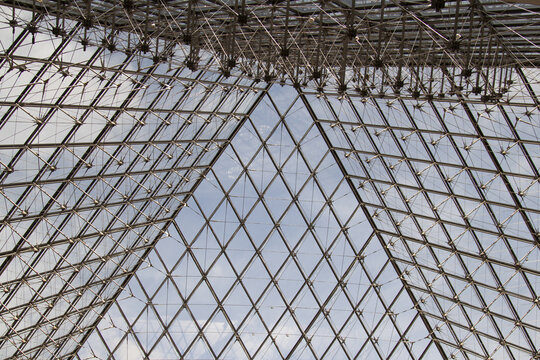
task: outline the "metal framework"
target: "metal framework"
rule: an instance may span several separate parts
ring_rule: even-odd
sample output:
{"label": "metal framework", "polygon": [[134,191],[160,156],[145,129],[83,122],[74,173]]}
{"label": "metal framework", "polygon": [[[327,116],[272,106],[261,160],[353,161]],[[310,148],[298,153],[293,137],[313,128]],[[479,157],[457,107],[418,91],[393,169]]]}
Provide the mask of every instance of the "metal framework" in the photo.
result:
{"label": "metal framework", "polygon": [[15,0],[0,2],[0,358],[27,359],[540,359],[540,99],[540,5],[485,1],[344,1],[83,0],[79,1]]}

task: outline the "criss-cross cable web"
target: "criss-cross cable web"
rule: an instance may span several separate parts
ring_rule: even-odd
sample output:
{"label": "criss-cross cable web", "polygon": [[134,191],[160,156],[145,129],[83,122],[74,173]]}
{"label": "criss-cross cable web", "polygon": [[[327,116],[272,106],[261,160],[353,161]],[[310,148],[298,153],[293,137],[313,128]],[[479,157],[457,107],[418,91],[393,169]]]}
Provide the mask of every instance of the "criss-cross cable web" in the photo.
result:
{"label": "criss-cross cable web", "polygon": [[[376,228],[402,278],[417,300],[418,310],[423,313],[446,355],[452,358],[525,358],[538,356],[538,286],[540,281],[538,264],[539,194],[538,162],[539,158],[538,126],[540,118],[535,93],[528,93],[531,97],[526,106],[470,104],[464,101],[447,104],[420,101],[319,97],[314,94],[305,94],[305,100],[321,129],[356,191],[357,196],[371,217]],[[536,72],[526,74],[537,80]]]}
{"label": "criss-cross cable web", "polygon": [[[85,50],[77,40],[83,30],[74,22],[69,38],[53,38],[48,34],[33,34],[27,29],[1,27],[0,38],[5,51],[0,63],[0,130],[0,210],[1,216],[0,273],[1,293],[0,358],[58,358],[77,349],[94,327],[122,287],[201,179],[259,95],[251,82],[237,77],[226,79],[216,73],[192,72],[183,68],[172,69],[162,63],[156,64],[151,59],[115,53],[105,53],[103,49],[89,46]],[[51,26],[51,20],[42,19],[39,25],[44,28]],[[19,18],[31,17],[29,12],[17,11]]]}
{"label": "criss-cross cable web", "polygon": [[440,356],[407,291],[388,258],[318,129],[306,110],[301,98],[292,87],[274,87],[254,111],[180,213],[169,230],[169,236],[161,240],[120,296],[87,344],[78,354],[78,358],[237,359],[389,358],[434,358]]}
{"label": "criss-cross cable web", "polygon": [[22,359],[405,359],[540,359],[538,275],[540,210],[539,172],[540,137],[539,6],[465,0],[440,2],[352,1],[97,1],[12,0],[0,5],[0,357]]}

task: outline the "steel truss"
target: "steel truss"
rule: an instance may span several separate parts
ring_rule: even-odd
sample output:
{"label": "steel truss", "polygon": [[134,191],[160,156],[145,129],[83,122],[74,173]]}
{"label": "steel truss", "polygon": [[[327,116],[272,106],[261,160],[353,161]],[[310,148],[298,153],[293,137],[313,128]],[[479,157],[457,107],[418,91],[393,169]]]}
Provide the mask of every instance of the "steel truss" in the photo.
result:
{"label": "steel truss", "polygon": [[[3,30],[1,39],[13,39],[2,60],[2,133],[1,164],[2,226],[1,272],[3,293],[0,314],[3,326],[0,347],[4,358],[61,357],[77,348],[98,321],[156,241],[222,150],[257,94],[252,82],[237,78],[224,79],[219,75],[203,72],[187,77],[182,69],[172,70],[149,59],[137,58],[138,69],[133,68],[134,59],[132,55],[105,54],[102,48],[88,47],[85,52],[76,40],[82,30],[74,23],[71,32],[58,41],[27,29]],[[43,27],[49,20],[33,18]],[[40,45],[45,53],[35,54]]]}
{"label": "steel truss", "polygon": [[540,359],[539,293],[540,178],[538,170],[540,147],[539,5],[477,1],[244,1],[81,1],[11,0],[0,5],[0,357],[23,359],[374,359]]}
{"label": "steel truss", "polygon": [[[131,0],[122,1],[96,0],[62,1],[11,0],[2,2],[14,8],[31,11],[34,15],[27,19],[20,19],[14,11],[8,23],[14,30],[20,27],[28,29],[35,35],[42,30],[58,38],[67,36],[70,24],[77,22],[84,30],[78,40],[84,47],[95,45],[107,50],[151,56],[154,62],[182,63],[193,70],[210,66],[226,76],[236,72],[261,82],[293,80],[296,86],[309,86],[323,92],[329,88],[342,93],[355,90],[362,94],[409,94],[414,97],[455,96],[462,94],[484,101],[493,101],[512,98],[517,94],[511,91],[512,74],[516,67],[537,67],[540,63],[538,52],[540,28],[538,17],[539,6],[532,4],[514,4],[479,0],[457,1],[434,0],[430,1],[298,1],[282,0],[260,1],[215,1],[199,0],[165,1]],[[45,14],[52,19],[49,27],[41,28],[36,18]],[[201,61],[207,51],[217,60],[210,63]],[[445,75],[446,68],[457,81],[448,82]]]}

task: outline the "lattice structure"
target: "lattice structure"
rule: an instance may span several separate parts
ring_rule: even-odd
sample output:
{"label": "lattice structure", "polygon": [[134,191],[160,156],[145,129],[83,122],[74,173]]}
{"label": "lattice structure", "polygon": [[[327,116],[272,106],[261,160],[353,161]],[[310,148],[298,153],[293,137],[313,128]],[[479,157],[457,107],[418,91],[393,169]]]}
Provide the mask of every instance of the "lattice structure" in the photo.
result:
{"label": "lattice structure", "polygon": [[467,358],[526,358],[537,356],[538,270],[539,179],[538,174],[538,126],[529,122],[528,112],[532,109],[538,119],[538,109],[531,98],[530,108],[479,105],[421,103],[402,100],[391,101],[350,99],[340,101],[329,98],[316,100],[314,95],[307,95],[309,106],[350,181],[359,201],[363,204],[400,274],[417,301],[417,309],[425,315],[431,330],[448,357]]}
{"label": "lattice structure", "polygon": [[0,157],[1,165],[2,246],[1,251],[2,317],[1,358],[56,357],[74,350],[93,328],[120,288],[136,268],[220,152],[258,95],[250,80],[235,78],[224,79],[219,75],[201,72],[194,77],[187,77],[183,69],[170,70],[166,64],[154,64],[151,59],[138,58],[137,62],[123,54],[104,54],[103,49],[88,47],[85,52],[77,41],[81,28],[72,23],[73,32],[69,38],[53,39],[47,34],[33,34],[27,29],[17,29],[13,34],[9,27],[4,27],[1,37],[13,41],[2,60],[2,108]]}
{"label": "lattice structure", "polygon": [[[507,99],[514,67],[535,67],[539,65],[540,21],[538,17],[538,5],[505,3],[486,1],[409,1],[305,1],[283,0],[253,1],[246,0],[224,1],[191,0],[173,1],[129,0],[119,1],[99,0],[58,1],[46,0],[6,0],[13,7],[33,11],[33,17],[22,21],[14,13],[8,23],[14,29],[21,26],[36,34],[43,30],[56,37],[69,36],[69,24],[75,22],[83,29],[77,39],[83,46],[96,45],[112,51],[148,54],[157,62],[184,63],[190,70],[209,66],[201,58],[208,51],[217,59],[209,65],[217,68],[226,76],[236,72],[259,81],[271,82],[288,78],[298,85],[341,92],[356,91],[365,94],[405,93],[416,98],[451,95],[457,92],[485,99]],[[53,19],[44,29],[37,20],[42,16]],[[446,72],[452,75],[452,81],[446,80]],[[181,52],[172,51],[180,45]]]}
{"label": "lattice structure", "polygon": [[517,359],[540,358],[539,285],[540,163],[540,5],[477,1],[221,1],[83,1],[12,0],[0,4],[0,358],[35,359]]}
{"label": "lattice structure", "polygon": [[[163,239],[147,259],[146,267],[138,272],[88,343],[88,350],[78,354],[82,360],[90,355],[100,358],[218,358],[222,359],[261,358],[269,359],[282,358],[304,359],[323,358],[414,358],[439,356],[419,314],[367,220],[353,193],[296,91],[290,88],[274,88],[248,120],[177,218],[169,238]],[[154,286],[146,285],[151,278]]]}

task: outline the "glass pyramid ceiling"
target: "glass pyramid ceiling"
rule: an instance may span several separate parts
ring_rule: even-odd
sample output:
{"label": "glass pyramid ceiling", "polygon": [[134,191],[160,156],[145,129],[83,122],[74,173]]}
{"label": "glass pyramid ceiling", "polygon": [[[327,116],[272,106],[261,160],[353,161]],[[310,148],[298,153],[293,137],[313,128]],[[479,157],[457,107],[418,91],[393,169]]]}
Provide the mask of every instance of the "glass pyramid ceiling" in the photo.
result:
{"label": "glass pyramid ceiling", "polygon": [[540,114],[539,104],[540,6],[481,1],[440,2],[180,1],[3,1],[0,10],[0,128],[0,203],[2,207],[0,229],[0,356],[4,358],[149,359],[432,359],[527,359],[540,357],[538,275]]}

